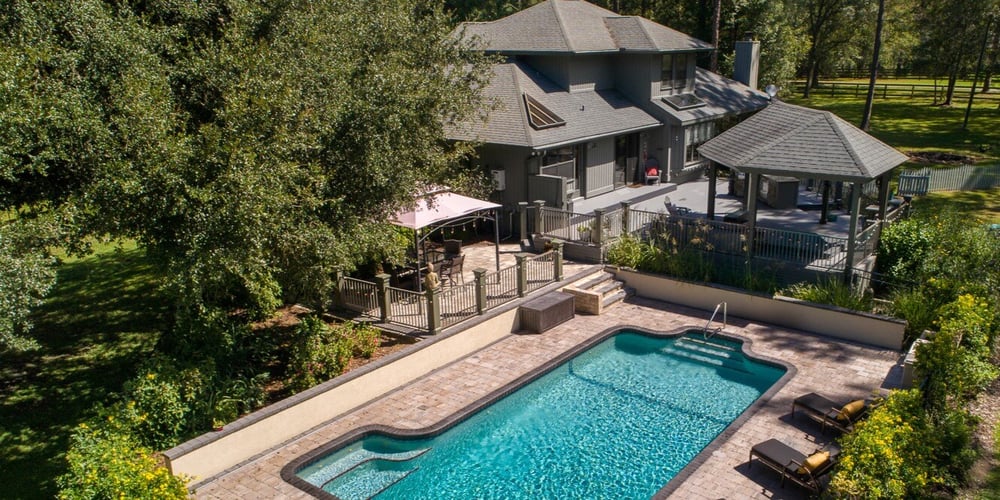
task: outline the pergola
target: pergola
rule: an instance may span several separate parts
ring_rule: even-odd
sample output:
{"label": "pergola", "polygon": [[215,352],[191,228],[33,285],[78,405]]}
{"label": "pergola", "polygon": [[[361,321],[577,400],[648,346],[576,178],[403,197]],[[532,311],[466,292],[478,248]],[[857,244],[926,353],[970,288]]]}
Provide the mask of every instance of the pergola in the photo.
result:
{"label": "pergola", "polygon": [[[395,225],[412,229],[414,233],[414,251],[426,259],[426,239],[439,229],[462,226],[476,220],[494,221],[494,230],[496,254],[496,268],[499,272],[500,261],[499,252],[499,228],[497,222],[497,211],[502,205],[457,194],[444,189],[440,189],[423,194],[417,198],[413,209],[401,211],[394,215],[392,222]],[[418,258],[416,273],[417,289],[421,288],[421,269],[426,262],[421,263]]]}
{"label": "pergola", "polygon": [[852,185],[849,204],[850,220],[845,274],[849,276],[853,267],[861,193],[865,183],[878,178],[878,219],[884,221],[888,202],[888,188],[893,169],[908,160],[907,156],[831,113],[776,101],[756,114],[700,146],[697,152],[711,161],[708,208],[708,219],[714,218],[718,164],[748,175],[746,200],[750,239],[754,238],[757,213],[757,199],[762,175],[786,176],[801,179],[823,180],[823,193],[821,223],[826,222],[831,182],[846,182]]}

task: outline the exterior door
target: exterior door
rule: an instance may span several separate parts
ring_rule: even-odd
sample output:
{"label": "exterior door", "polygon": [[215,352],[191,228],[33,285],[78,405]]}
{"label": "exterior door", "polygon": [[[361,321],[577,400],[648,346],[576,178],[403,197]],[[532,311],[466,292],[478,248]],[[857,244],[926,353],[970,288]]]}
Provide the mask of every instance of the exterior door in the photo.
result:
{"label": "exterior door", "polygon": [[637,168],[639,152],[639,133],[617,136],[615,139],[615,157],[614,188],[617,189],[630,183],[637,182],[638,173]]}

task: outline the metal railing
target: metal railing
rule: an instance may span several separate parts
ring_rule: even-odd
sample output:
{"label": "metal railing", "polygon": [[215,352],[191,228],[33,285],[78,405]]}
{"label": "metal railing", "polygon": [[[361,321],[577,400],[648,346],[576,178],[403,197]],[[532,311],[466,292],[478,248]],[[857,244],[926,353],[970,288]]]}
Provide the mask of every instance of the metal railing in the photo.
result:
{"label": "metal railing", "polygon": [[588,243],[594,240],[593,238],[597,217],[592,214],[580,214],[547,207],[543,207],[540,214],[541,222],[541,232],[545,235],[561,239],[565,241],[572,241]]}
{"label": "metal railing", "polygon": [[[703,335],[705,339],[711,338],[714,334],[725,330],[727,323],[727,302],[724,301],[717,304],[710,318],[706,323],[703,329]],[[723,317],[722,326],[714,330],[710,328],[720,310],[720,307],[723,313]]]}
{"label": "metal railing", "polygon": [[428,318],[426,301],[424,293],[403,289],[388,287],[389,301],[389,311],[388,316],[393,318],[393,322],[406,326],[419,329],[426,329],[428,326]]}
{"label": "metal railing", "polygon": [[341,281],[340,292],[340,298],[346,308],[368,315],[377,317],[381,315],[380,305],[378,301],[377,293],[378,289],[375,283],[365,281],[348,277],[346,277]]}
{"label": "metal railing", "polygon": [[338,302],[340,306],[359,312],[363,315],[385,322],[425,331],[432,334],[503,304],[524,296],[561,278],[562,258],[562,243],[557,241],[551,251],[535,256],[519,253],[516,264],[492,273],[476,269],[474,280],[460,285],[442,286],[422,293],[388,286],[390,276],[385,274],[377,275],[375,283],[338,275]]}
{"label": "metal railing", "polygon": [[477,307],[475,282],[471,282],[455,286],[451,286],[443,289],[439,294],[440,300],[440,304],[441,322],[443,327],[451,326],[474,316],[477,314]]}

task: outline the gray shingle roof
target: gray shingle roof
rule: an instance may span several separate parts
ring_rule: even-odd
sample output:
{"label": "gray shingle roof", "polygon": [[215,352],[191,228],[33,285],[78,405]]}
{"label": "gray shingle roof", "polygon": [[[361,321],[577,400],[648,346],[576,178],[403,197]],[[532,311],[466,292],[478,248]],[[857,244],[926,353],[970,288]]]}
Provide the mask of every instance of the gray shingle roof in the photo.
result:
{"label": "gray shingle roof", "polygon": [[848,181],[865,181],[876,177],[905,162],[908,157],[831,113],[779,102],[775,102],[753,116],[702,145],[698,150],[701,155],[720,164],[746,172]]}
{"label": "gray shingle roof", "polygon": [[509,54],[547,53],[644,52],[697,51],[713,49],[710,44],[667,27],[637,16],[622,16],[582,0],[548,0],[539,4],[496,21],[477,23],[462,23],[457,32],[478,39],[477,47],[485,51]]}
{"label": "gray shingle roof", "polygon": [[[494,75],[484,93],[497,99],[501,108],[490,112],[487,122],[469,121],[449,126],[446,134],[451,139],[531,147],[539,149],[558,144],[565,144],[660,126],[661,122],[641,109],[617,91],[607,90],[568,92],[541,74],[521,62],[513,61],[494,66]],[[565,125],[535,130],[528,122],[522,94],[527,94],[565,121]]]}
{"label": "gray shingle roof", "polygon": [[683,125],[717,118],[721,116],[742,114],[760,109],[768,105],[768,100],[766,94],[743,84],[702,68],[696,68],[696,74],[695,95],[705,102],[705,106],[683,110],[678,110],[663,102],[660,97],[655,97],[651,102],[656,106],[663,109]]}

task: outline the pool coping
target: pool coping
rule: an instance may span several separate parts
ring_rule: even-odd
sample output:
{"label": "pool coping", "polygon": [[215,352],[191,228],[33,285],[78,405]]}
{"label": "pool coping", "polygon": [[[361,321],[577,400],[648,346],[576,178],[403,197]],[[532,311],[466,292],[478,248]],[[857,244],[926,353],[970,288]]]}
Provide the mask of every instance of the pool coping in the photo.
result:
{"label": "pool coping", "polygon": [[[403,440],[424,439],[436,437],[491,405],[548,373],[587,350],[625,330],[656,338],[671,338],[681,336],[688,332],[703,329],[697,326],[683,326],[667,331],[658,331],[634,325],[618,325],[606,329],[527,372],[501,387],[443,418],[433,425],[416,429],[405,429],[379,424],[367,425],[355,428],[297,457],[281,468],[280,475],[285,482],[316,498],[327,500],[341,500],[336,496],[327,492],[297,476],[296,472],[314,463],[323,457],[353,442],[376,434]],[[752,339],[720,331],[714,335],[740,344],[741,353],[754,361],[785,369],[785,373],[751,404],[678,472],[671,480],[654,494],[651,498],[665,498],[673,492],[702,465],[750,418],[765,405],[797,374],[797,368],[789,363],[776,358],[752,352]]]}

